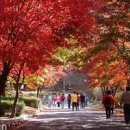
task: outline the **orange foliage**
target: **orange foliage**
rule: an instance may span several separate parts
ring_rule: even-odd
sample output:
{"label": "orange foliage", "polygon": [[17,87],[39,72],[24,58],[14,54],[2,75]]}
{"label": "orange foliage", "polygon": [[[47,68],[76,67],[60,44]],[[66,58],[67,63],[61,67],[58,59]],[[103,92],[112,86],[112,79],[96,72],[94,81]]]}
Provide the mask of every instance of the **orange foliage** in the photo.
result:
{"label": "orange foliage", "polygon": [[46,65],[43,71],[42,77],[45,79],[44,84],[45,88],[46,87],[54,86],[57,82],[58,81],[60,81],[58,80],[67,74],[64,72],[63,71],[63,66],[56,66]]}
{"label": "orange foliage", "polygon": [[104,85],[112,87],[113,86],[117,86],[121,87],[126,86],[128,74],[128,67],[127,65],[123,60],[119,59],[112,62],[108,64],[107,61],[113,53],[112,52],[104,53],[104,58],[103,55],[103,51],[102,53],[94,57],[93,60],[87,65],[92,67],[90,69],[89,67],[88,76],[89,77],[88,82],[90,86],[100,86]]}

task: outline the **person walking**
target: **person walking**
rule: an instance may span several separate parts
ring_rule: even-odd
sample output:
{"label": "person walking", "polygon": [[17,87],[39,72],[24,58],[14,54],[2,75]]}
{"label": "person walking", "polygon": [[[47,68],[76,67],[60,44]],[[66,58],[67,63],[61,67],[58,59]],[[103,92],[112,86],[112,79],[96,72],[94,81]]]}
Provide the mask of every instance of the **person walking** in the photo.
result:
{"label": "person walking", "polygon": [[71,105],[71,94],[69,93],[67,97],[68,109],[70,109]]}
{"label": "person walking", "polygon": [[60,95],[57,95],[56,100],[58,108],[60,107],[61,99]]}
{"label": "person walking", "polygon": [[123,103],[123,107],[124,113],[125,123],[128,124],[130,123],[130,87],[126,87],[126,91],[121,95],[121,106]]}
{"label": "person walking", "polygon": [[114,112],[115,100],[113,95],[110,96],[112,96],[111,107],[111,113],[113,116]]}
{"label": "person walking", "polygon": [[63,93],[60,98],[62,99],[60,99],[61,103],[61,107],[63,110],[64,106],[65,96]]}
{"label": "person walking", "polygon": [[84,94],[80,94],[80,100],[81,106],[80,106],[82,109],[85,108],[85,95]]}
{"label": "person walking", "polygon": [[79,110],[80,98],[80,96],[78,92],[77,94],[77,101],[76,106],[77,110]]}
{"label": "person walking", "polygon": [[114,99],[112,95],[111,96],[111,92],[109,89],[104,96],[102,98],[102,104],[104,105],[106,113],[106,117],[107,119],[111,117],[111,107],[114,101]]}
{"label": "person walking", "polygon": [[76,111],[78,109],[77,106],[78,96],[76,92],[74,91],[71,96],[72,106],[72,108],[73,112],[75,107]]}
{"label": "person walking", "polygon": [[56,107],[56,99],[57,101],[56,95],[54,95],[53,100],[53,107]]}
{"label": "person walking", "polygon": [[89,99],[87,95],[85,95],[85,104],[86,108],[88,105]]}
{"label": "person walking", "polygon": [[53,101],[52,95],[49,95],[48,98],[48,107],[51,108]]}

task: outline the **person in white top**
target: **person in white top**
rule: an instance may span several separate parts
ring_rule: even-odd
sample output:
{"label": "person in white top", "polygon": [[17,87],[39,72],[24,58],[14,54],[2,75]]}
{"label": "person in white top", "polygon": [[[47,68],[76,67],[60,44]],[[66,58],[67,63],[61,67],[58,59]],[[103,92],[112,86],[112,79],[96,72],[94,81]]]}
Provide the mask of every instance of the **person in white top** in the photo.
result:
{"label": "person in white top", "polygon": [[48,107],[50,108],[52,106],[53,100],[51,99],[53,99],[51,94],[50,96],[49,94],[48,99]]}

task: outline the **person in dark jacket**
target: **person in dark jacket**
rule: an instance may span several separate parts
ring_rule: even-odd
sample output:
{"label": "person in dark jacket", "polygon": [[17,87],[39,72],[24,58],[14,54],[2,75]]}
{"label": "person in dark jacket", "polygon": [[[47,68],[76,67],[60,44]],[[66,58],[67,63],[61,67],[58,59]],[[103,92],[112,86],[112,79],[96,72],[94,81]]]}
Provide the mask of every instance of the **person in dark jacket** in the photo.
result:
{"label": "person in dark jacket", "polygon": [[80,100],[82,110],[84,107],[85,109],[85,95],[84,94],[80,94]]}
{"label": "person in dark jacket", "polygon": [[71,106],[71,94],[69,93],[67,97],[68,107],[69,110]]}
{"label": "person in dark jacket", "polygon": [[104,105],[106,113],[106,117],[107,119],[111,117],[111,109],[114,103],[114,99],[112,95],[111,96],[111,92],[109,89],[104,96],[102,98],[102,104]]}

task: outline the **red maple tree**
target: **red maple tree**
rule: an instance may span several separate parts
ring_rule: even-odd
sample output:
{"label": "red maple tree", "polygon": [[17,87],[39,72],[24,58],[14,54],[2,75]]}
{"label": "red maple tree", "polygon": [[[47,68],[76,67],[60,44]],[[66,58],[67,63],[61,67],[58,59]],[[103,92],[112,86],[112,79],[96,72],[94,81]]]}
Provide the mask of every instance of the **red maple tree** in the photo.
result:
{"label": "red maple tree", "polygon": [[59,0],[61,1],[55,0],[28,0],[24,1],[14,0],[9,1],[5,0],[1,0],[0,21],[0,62],[1,66],[0,85],[0,95],[4,94],[5,88],[5,83],[9,74],[10,70],[12,69],[15,64],[23,63],[24,62],[28,68],[34,70],[40,66],[38,65],[42,65],[46,63],[46,58],[50,56],[50,52],[55,49],[56,46],[65,45],[65,41],[64,36],[74,35],[78,38],[83,38],[84,30],[90,30],[94,24],[94,20],[91,16],[89,12],[90,12],[90,8],[88,2],[83,0],[77,1],[79,0]]}
{"label": "red maple tree", "polygon": [[65,37],[69,37],[71,35],[80,40],[87,39],[89,35],[89,31],[95,27],[95,21],[92,17],[90,13],[94,8],[91,8],[92,2],[81,0],[24,0],[1,0],[0,3],[0,96],[4,95],[5,89],[5,84],[9,75],[13,75],[15,70],[17,73],[17,85],[24,68],[29,73],[33,73],[41,67],[45,65],[50,59],[51,53],[56,47],[61,46],[66,46],[66,42]]}

